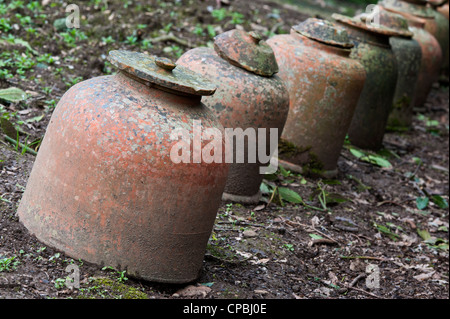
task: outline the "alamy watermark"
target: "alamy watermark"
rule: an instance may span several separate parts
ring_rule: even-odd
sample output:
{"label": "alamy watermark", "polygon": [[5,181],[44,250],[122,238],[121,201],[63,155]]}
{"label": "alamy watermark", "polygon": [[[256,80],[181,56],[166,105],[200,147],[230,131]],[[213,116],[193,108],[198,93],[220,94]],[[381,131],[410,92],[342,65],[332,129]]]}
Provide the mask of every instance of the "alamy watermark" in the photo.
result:
{"label": "alamy watermark", "polygon": [[379,27],[380,25],[380,6],[378,5],[371,4],[366,7],[366,11],[364,15],[365,17],[365,23],[369,26],[375,27]]}
{"label": "alamy watermark", "polygon": [[78,5],[74,4],[71,4],[66,7],[66,13],[70,13],[66,18],[66,27],[70,29],[73,28],[79,29],[81,25],[80,24],[80,10]]}
{"label": "alamy watermark", "polygon": [[171,140],[176,142],[172,147],[170,151],[170,157],[172,162],[176,164],[206,163],[207,164],[215,163],[219,164],[226,163],[230,164],[235,163],[240,164],[245,163],[267,165],[260,167],[260,174],[270,174],[275,173],[278,169],[278,147],[279,133],[277,128],[272,128],[268,129],[264,128],[248,128],[244,130],[241,128],[225,128],[224,133],[216,128],[204,128],[200,120],[194,120],[192,130],[181,128],[175,129],[170,136]]}

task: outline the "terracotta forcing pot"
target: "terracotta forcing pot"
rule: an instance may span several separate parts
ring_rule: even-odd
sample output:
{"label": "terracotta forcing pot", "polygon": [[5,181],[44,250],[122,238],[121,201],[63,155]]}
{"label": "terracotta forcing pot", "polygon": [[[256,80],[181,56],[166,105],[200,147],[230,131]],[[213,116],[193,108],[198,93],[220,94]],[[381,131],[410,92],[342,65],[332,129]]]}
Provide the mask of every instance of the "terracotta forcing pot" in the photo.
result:
{"label": "terracotta forcing pot", "polygon": [[424,20],[425,24],[424,26],[425,30],[429,32],[435,37],[439,44],[441,49],[443,58],[441,66],[443,70],[448,72],[449,62],[448,63],[449,39],[449,23],[445,16],[433,9],[429,5],[429,1],[425,0],[384,0],[379,3],[385,7],[400,14],[409,14]]}
{"label": "terracotta forcing pot", "polygon": [[[240,30],[232,30],[216,37],[214,45],[216,49],[206,48],[198,48],[188,51],[176,63],[188,67],[217,85],[218,89],[215,95],[204,98],[204,102],[216,115],[226,130],[241,131],[249,134],[242,143],[244,148],[239,147],[239,142],[235,142],[232,150],[226,149],[234,159],[231,164],[228,180],[223,197],[223,199],[246,204],[258,203],[260,196],[260,186],[264,176],[261,172],[261,167],[269,167],[270,156],[263,161],[260,156],[261,150],[265,155],[271,155],[276,152],[279,138],[283,129],[287,117],[289,106],[289,94],[280,77],[276,75],[278,68],[273,51],[258,34],[252,32],[248,33]],[[243,157],[239,161],[238,154]],[[270,133],[275,128],[276,132]]]}
{"label": "terracotta forcing pot", "polygon": [[350,39],[354,46],[352,50],[351,57],[359,61],[364,67],[366,71],[366,81],[353,117],[348,133],[350,141],[355,146],[366,149],[375,150],[379,150],[382,146],[384,136],[388,119],[390,113],[397,84],[398,73],[397,62],[389,41],[390,36],[399,36],[398,31],[381,26],[375,26],[362,21],[360,17],[351,18],[337,14],[332,14],[338,25],[346,29]]}
{"label": "terracotta forcing pot", "polygon": [[415,101],[414,106],[418,107],[422,107],[426,101],[434,83],[438,81],[442,64],[442,50],[437,40],[432,34],[425,30],[425,20],[416,16],[390,9],[390,7],[384,7],[385,9],[395,13],[399,13],[408,20],[409,28],[414,34],[413,39],[417,41],[421,47],[422,51],[422,58],[421,67],[419,72],[419,76],[416,87]]}
{"label": "terracotta forcing pot", "polygon": [[391,111],[388,122],[388,127],[399,129],[409,129],[412,123],[413,112],[413,108],[415,104],[417,84],[420,69],[422,61],[422,50],[420,45],[417,41],[413,39],[413,32],[409,30],[409,26],[407,20],[402,16],[388,11],[381,6],[377,6],[377,21],[371,20],[372,16],[368,15],[363,16],[363,20],[367,23],[377,23],[382,26],[398,31],[399,35],[391,37],[389,40],[397,62],[398,70],[398,77]]}
{"label": "terracotta forcing pot", "polygon": [[450,28],[449,24],[448,7],[448,3],[444,4],[446,1],[433,2],[429,1],[429,7],[433,9],[431,11],[442,31],[441,32],[445,40],[443,50],[443,65],[442,63],[443,74],[448,76],[449,74],[449,32]]}
{"label": "terracotta forcing pot", "polygon": [[[192,72],[165,59],[158,59],[139,53],[123,51],[111,51],[109,59],[120,71],[117,75],[98,77],[77,84],[62,97],[53,114],[18,210],[20,221],[42,242],[65,252],[73,258],[126,270],[130,276],[152,281],[171,283],[185,283],[196,279],[202,266],[205,249],[210,236],[226,181],[228,166],[222,163],[174,163],[172,152],[180,141],[173,137],[173,131],[184,129],[192,139],[193,121],[201,121],[205,128],[224,130],[212,112],[201,103],[201,95],[212,95],[216,88]],[[217,143],[222,147],[224,142],[222,137]]]}
{"label": "terracotta forcing pot", "polygon": [[357,61],[350,58],[350,50],[353,45],[349,40],[346,31],[325,20],[311,18],[292,28],[290,35],[278,35],[268,40],[268,44],[273,48],[280,68],[280,76],[284,81],[288,89],[291,98],[289,115],[282,136],[282,143],[280,147],[280,157],[287,162],[287,167],[305,173],[312,173],[328,177],[334,177],[337,173],[337,163],[354,111],[363,88],[366,76],[363,66]]}
{"label": "terracotta forcing pot", "polygon": [[437,7],[436,10],[442,14],[449,20],[449,2],[447,1],[445,1],[443,5]]}

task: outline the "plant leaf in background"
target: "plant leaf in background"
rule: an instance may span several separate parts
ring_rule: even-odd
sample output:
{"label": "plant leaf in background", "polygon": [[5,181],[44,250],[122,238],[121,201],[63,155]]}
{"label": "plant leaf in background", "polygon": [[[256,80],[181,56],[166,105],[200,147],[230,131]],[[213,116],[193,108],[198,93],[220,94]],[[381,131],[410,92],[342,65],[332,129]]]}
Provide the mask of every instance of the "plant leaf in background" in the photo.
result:
{"label": "plant leaf in background", "polygon": [[419,210],[422,210],[428,207],[429,202],[429,198],[427,197],[418,197],[416,200],[416,205]]}
{"label": "plant leaf in background", "polygon": [[364,152],[353,147],[349,147],[349,149],[352,155],[353,155],[360,160],[365,161],[372,164],[385,168],[392,168],[392,164],[381,156],[380,155],[376,155],[368,154]]}
{"label": "plant leaf in background", "polygon": [[0,128],[1,130],[4,134],[12,139],[16,140],[17,136],[18,136],[18,132],[15,128],[13,124],[6,118],[4,117],[0,117]]}
{"label": "plant leaf in background", "polygon": [[288,202],[295,204],[299,204],[303,203],[303,200],[301,196],[296,192],[288,188],[283,187],[279,187],[278,190],[279,193],[282,199]]}
{"label": "plant leaf in background", "polygon": [[442,209],[446,209],[450,206],[448,206],[448,202],[445,199],[438,195],[433,195],[431,198],[432,201],[438,206]]}
{"label": "plant leaf in background", "polygon": [[3,100],[10,103],[14,103],[23,101],[27,99],[27,96],[25,92],[19,88],[11,87],[12,88],[4,89],[0,90],[0,100]]}

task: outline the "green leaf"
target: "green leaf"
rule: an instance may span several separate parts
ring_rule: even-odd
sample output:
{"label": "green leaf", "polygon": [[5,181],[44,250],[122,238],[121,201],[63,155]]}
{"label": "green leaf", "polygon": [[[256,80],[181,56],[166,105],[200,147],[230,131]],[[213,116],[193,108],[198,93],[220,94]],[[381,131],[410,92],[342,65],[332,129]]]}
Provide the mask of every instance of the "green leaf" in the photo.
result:
{"label": "green leaf", "polygon": [[448,203],[445,199],[438,195],[433,195],[431,198],[431,199],[436,205],[442,209],[447,209],[449,207],[448,204]]}
{"label": "green leaf", "polygon": [[367,156],[369,162],[377,165],[381,167],[388,168],[392,167],[392,164],[387,160],[379,156],[371,155],[370,154]]}
{"label": "green leaf", "polygon": [[390,168],[393,166],[392,165],[389,161],[378,155],[367,154],[360,150],[350,147],[350,151],[354,156],[360,160],[368,162],[372,164],[378,165],[378,166],[386,168]]}
{"label": "green leaf", "polygon": [[279,187],[278,190],[279,193],[282,199],[286,201],[291,203],[298,204],[303,203],[303,200],[301,196],[296,192],[288,188],[283,187]]}
{"label": "green leaf", "polygon": [[417,232],[420,237],[425,241],[429,240],[431,237],[431,236],[427,230],[425,230],[417,229]]}
{"label": "green leaf", "polygon": [[424,208],[428,207],[429,202],[429,198],[427,197],[418,197],[416,200],[416,204],[418,209],[421,210],[426,209]]}
{"label": "green leaf", "polygon": [[267,194],[271,193],[271,191],[270,186],[263,182],[262,184],[261,182],[260,189],[261,193],[263,194]]}
{"label": "green leaf", "polygon": [[17,88],[11,87],[13,88],[4,89],[0,90],[0,100],[3,100],[7,102],[14,103],[26,100],[27,97],[25,92],[22,90]]}
{"label": "green leaf", "polygon": [[309,234],[310,237],[314,239],[323,239],[323,237],[319,235],[315,234]]}
{"label": "green leaf", "polygon": [[9,120],[4,117],[0,117],[0,126],[1,132],[2,130],[4,134],[12,139],[16,140],[18,135],[18,131],[16,130],[14,126]]}
{"label": "green leaf", "polygon": [[350,148],[350,151],[353,155],[359,159],[360,159],[366,155],[366,154],[356,149],[352,148]]}

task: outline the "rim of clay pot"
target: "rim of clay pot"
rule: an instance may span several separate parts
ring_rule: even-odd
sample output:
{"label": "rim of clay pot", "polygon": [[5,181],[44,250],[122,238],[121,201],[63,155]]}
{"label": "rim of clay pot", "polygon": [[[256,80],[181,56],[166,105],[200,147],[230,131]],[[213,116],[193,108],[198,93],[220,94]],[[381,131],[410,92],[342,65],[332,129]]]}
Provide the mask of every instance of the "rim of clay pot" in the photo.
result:
{"label": "rim of clay pot", "polygon": [[347,31],[345,29],[338,26],[334,24],[329,21],[315,18],[310,18],[297,25],[292,27],[292,30],[304,36],[316,41],[330,45],[343,48],[349,49],[355,46],[350,42]]}
{"label": "rim of clay pot", "polygon": [[[405,17],[400,14],[390,11],[379,5],[377,5],[374,10],[377,10],[376,13],[380,25],[389,28],[398,32],[399,36],[410,38],[414,37],[414,33],[409,30],[409,26],[408,21]],[[369,14],[362,14],[354,18],[358,19],[359,18],[365,23],[372,18]]]}
{"label": "rim of clay pot", "polygon": [[442,6],[447,3],[448,0],[429,0],[428,2],[430,5],[434,7],[438,7]]}
{"label": "rim of clay pot", "polygon": [[360,16],[352,18],[344,15],[333,13],[332,18],[339,22],[355,27],[360,29],[389,37],[394,36],[404,36],[405,33],[382,25],[375,25],[367,23],[362,20]]}
{"label": "rim of clay pot", "polygon": [[261,76],[270,77],[279,72],[279,67],[272,48],[264,41],[259,33],[253,31],[248,33],[240,30],[236,29],[223,33],[215,38],[214,47],[217,54],[231,64]]}
{"label": "rim of clay pot", "polygon": [[216,92],[217,87],[196,73],[182,66],[179,66],[167,58],[161,58],[137,52],[122,50],[114,50],[109,53],[108,60],[117,68],[133,77],[155,85],[159,88],[198,96],[207,96],[212,95]]}
{"label": "rim of clay pot", "polygon": [[385,9],[390,12],[401,15],[406,19],[408,20],[408,23],[410,27],[417,27],[422,28],[425,26],[426,22],[427,21],[423,18],[413,15],[409,13],[399,11],[391,8],[383,7]]}
{"label": "rim of clay pot", "polygon": [[378,3],[382,6],[388,8],[398,11],[408,13],[414,15],[418,17],[429,19],[435,19],[434,15],[431,11],[432,9],[426,5],[430,2],[422,0],[383,0]]}

